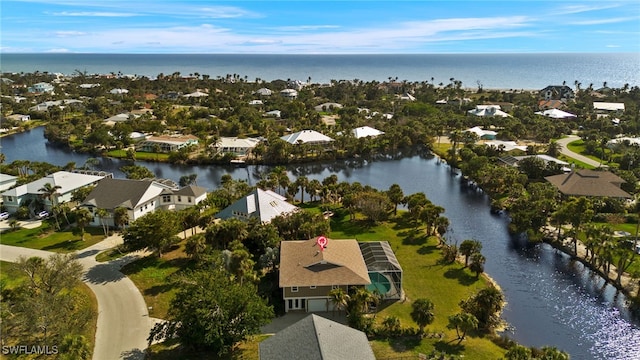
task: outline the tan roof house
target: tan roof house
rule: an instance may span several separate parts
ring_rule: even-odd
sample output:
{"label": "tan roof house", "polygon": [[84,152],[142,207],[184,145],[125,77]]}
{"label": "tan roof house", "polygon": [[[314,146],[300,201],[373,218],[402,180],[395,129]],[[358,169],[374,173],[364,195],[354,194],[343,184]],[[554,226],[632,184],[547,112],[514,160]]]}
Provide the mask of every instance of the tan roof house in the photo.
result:
{"label": "tan roof house", "polygon": [[286,312],[293,310],[300,310],[308,312],[324,312],[334,310],[334,305],[330,298],[329,293],[332,289],[341,288],[348,292],[349,288],[371,285],[367,267],[357,240],[336,240],[328,239],[325,248],[321,249],[317,243],[318,237],[307,240],[281,242],[279,285],[282,289]]}
{"label": "tan roof house", "polygon": [[573,172],[545,177],[546,180],[558,188],[559,191],[565,195],[580,196],[604,197],[631,198],[632,196],[620,188],[620,185],[626,181],[612,173],[607,171],[581,170]]}

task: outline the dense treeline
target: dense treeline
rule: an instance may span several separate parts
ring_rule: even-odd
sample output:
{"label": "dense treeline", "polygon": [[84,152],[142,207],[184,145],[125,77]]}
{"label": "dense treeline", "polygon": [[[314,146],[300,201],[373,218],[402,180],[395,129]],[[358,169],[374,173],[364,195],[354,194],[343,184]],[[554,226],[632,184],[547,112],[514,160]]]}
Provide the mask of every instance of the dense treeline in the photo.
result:
{"label": "dense treeline", "polygon": [[[584,89],[575,81],[577,93],[575,101],[568,103],[568,110],[577,114],[579,120],[560,121],[533,114],[537,109],[537,93],[522,91],[464,90],[460,81],[452,78],[449,84],[434,84],[428,81],[408,82],[390,78],[388,82],[352,80],[331,81],[328,85],[305,83],[294,101],[277,94],[292,84],[283,80],[265,81],[257,79],[251,81],[237,74],[213,78],[207,75],[174,73],[170,75],[160,74],[153,80],[146,77],[129,78],[115,74],[110,78],[97,78],[78,71],[74,76],[55,83],[55,95],[29,95],[24,88],[2,84],[3,92],[27,96],[29,101],[16,102],[9,98],[2,98],[2,114],[22,113],[48,122],[45,134],[49,141],[81,151],[100,153],[108,149],[123,149],[133,144],[128,134],[134,131],[157,134],[176,132],[199,136],[202,146],[187,156],[174,156],[170,161],[183,162],[228,162],[229,158],[217,158],[210,153],[207,146],[223,136],[262,136],[267,140],[256,149],[256,161],[279,164],[295,161],[322,160],[387,153],[414,146],[431,147],[441,135],[473,126],[494,127],[499,129],[499,138],[506,140],[528,139],[543,143],[579,128],[612,137],[621,133],[636,133],[639,127],[638,112],[640,89],[628,86],[618,89],[604,88],[595,93],[592,86]],[[279,139],[284,133],[313,128],[337,140],[329,149],[311,145],[294,146]],[[466,111],[486,102],[508,102],[513,103],[512,118],[467,116]],[[595,115],[592,101],[610,101],[625,102],[626,108],[618,126]],[[53,81],[53,74],[34,73],[30,74],[5,74],[17,84],[29,85],[39,81]],[[59,107],[53,106],[47,111],[28,111],[35,101],[82,99],[82,104]],[[356,139],[349,130],[365,125],[382,130],[385,134],[374,139]],[[110,127],[103,120],[114,115],[141,109],[153,110]],[[317,112],[313,107],[325,103],[341,103],[343,108],[330,107]],[[325,125],[323,115],[337,115],[336,125]],[[273,95],[261,98],[255,91],[266,87],[273,91]],[[208,92],[207,97],[181,97],[198,90]],[[264,112],[280,109],[282,118],[265,117]],[[122,88],[129,90],[128,94],[110,94],[109,89]],[[416,101],[405,101],[397,96],[411,93]],[[79,84],[101,84],[90,88],[80,88]],[[249,105],[252,99],[262,100],[261,105]],[[437,105],[436,100],[449,100]]]}

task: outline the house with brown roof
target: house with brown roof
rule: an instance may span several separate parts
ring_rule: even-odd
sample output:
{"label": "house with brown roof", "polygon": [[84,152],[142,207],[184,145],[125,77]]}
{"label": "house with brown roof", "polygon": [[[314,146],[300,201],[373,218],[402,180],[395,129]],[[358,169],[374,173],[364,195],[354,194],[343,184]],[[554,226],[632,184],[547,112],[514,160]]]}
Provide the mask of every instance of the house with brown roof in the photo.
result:
{"label": "house with brown roof", "polygon": [[371,284],[367,267],[358,243],[355,239],[343,240],[337,240],[327,239],[326,244],[322,249],[318,244],[318,237],[307,240],[281,242],[280,259],[279,288],[282,288],[285,305],[285,311],[298,310],[309,312],[324,312],[334,310],[334,305],[328,293],[333,289],[341,288],[347,293],[351,287],[363,287]]}
{"label": "house with brown roof", "polygon": [[621,184],[625,182],[623,179],[608,171],[582,170],[579,170],[568,173],[545,177],[545,179],[556,187],[562,194],[570,196],[610,197],[621,198],[632,198],[632,196],[620,188]]}

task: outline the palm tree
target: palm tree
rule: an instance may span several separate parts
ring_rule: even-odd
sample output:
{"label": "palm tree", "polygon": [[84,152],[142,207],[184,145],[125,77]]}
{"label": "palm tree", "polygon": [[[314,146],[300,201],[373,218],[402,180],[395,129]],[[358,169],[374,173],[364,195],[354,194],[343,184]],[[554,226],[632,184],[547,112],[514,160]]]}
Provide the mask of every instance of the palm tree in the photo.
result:
{"label": "palm tree", "polygon": [[486,261],[486,259],[481,253],[477,252],[476,252],[471,255],[471,261],[472,261],[469,267],[470,270],[476,273],[476,278],[478,278],[480,274],[484,271],[484,265]]}
{"label": "palm tree", "polygon": [[561,149],[561,145],[554,140],[549,143],[547,151],[547,155],[554,157],[555,157],[559,156]]}
{"label": "palm tree", "polygon": [[304,194],[308,185],[309,181],[307,177],[303,175],[303,176],[298,177],[295,182],[296,186],[299,187],[301,195],[301,204],[305,203],[304,202]]}
{"label": "palm tree", "polygon": [[95,213],[99,216],[101,225],[102,225],[105,237],[108,235],[109,226],[106,220],[109,216],[110,218],[110,213],[105,209],[98,209]]}
{"label": "palm tree", "polygon": [[459,252],[463,255],[465,256],[465,267],[469,265],[468,264],[469,257],[475,253],[479,253],[482,249],[482,243],[477,240],[471,240],[467,239],[469,240],[465,240],[460,244],[459,248]]}
{"label": "palm tree", "polygon": [[449,328],[455,328],[458,340],[459,345],[465,337],[468,332],[477,329],[478,325],[478,319],[474,315],[467,313],[462,312],[455,315],[449,317]]}
{"label": "palm tree", "polygon": [[84,242],[85,227],[93,220],[93,216],[89,210],[85,208],[80,208],[75,211],[75,216],[77,225],[80,230],[81,234],[81,238]]}
{"label": "palm tree", "polygon": [[428,299],[424,298],[420,298],[415,301],[412,305],[412,311],[410,315],[419,327],[420,334],[424,334],[425,327],[433,322],[435,316],[433,311],[434,309],[434,305],[432,301]]}
{"label": "palm tree", "polygon": [[350,300],[350,296],[342,288],[338,287],[339,288],[332,289],[329,293],[330,299],[332,300],[334,313],[336,309],[343,309],[347,312],[347,305]]}
{"label": "palm tree", "polygon": [[117,207],[114,211],[114,223],[116,227],[121,228],[127,224],[129,220],[128,209],[124,207]]}
{"label": "palm tree", "polygon": [[57,198],[59,194],[58,191],[62,187],[58,185],[55,185],[55,186],[50,183],[45,183],[42,188],[38,189],[39,192],[41,192],[41,197],[49,201],[51,206],[53,206],[57,204]]}

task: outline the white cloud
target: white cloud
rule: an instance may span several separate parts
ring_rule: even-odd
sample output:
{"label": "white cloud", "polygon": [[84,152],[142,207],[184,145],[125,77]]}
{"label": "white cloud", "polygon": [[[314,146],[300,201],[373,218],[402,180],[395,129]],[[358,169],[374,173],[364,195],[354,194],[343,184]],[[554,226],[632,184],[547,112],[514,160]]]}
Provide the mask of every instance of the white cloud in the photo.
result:
{"label": "white cloud", "polygon": [[332,29],[336,29],[341,27],[337,25],[301,25],[299,26],[285,26],[273,28],[276,30],[281,31],[310,31],[315,30]]}
{"label": "white cloud", "polygon": [[568,5],[561,7],[554,11],[554,14],[559,15],[570,14],[574,14],[594,11],[598,11],[608,9],[619,7],[619,4],[611,4],[603,5],[599,4],[597,5]]}
{"label": "white cloud", "polygon": [[72,52],[68,49],[64,48],[52,48],[54,49],[49,49],[44,52],[48,53],[68,53]]}
{"label": "white cloud", "polygon": [[129,17],[136,16],[136,14],[132,13],[107,12],[94,11],[69,12],[66,11],[62,12],[55,12],[50,15],[56,16],[79,17]]}
{"label": "white cloud", "polygon": [[87,34],[86,32],[76,31],[56,31],[55,34],[55,36],[60,37],[65,37],[82,36]]}
{"label": "white cloud", "polygon": [[607,48],[618,48],[622,46],[618,45],[610,44],[605,46]]}
{"label": "white cloud", "polygon": [[640,18],[638,17],[619,17],[617,18],[597,19],[591,20],[575,21],[570,23],[570,24],[575,25],[593,25],[608,24],[624,22],[637,20]]}

